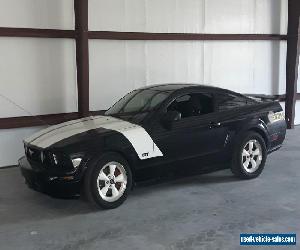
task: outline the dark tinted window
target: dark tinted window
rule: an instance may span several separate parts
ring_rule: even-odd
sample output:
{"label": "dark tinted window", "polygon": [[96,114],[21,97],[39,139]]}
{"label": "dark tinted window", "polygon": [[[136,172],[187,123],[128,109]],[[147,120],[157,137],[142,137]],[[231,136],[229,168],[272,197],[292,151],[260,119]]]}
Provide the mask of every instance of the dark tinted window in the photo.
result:
{"label": "dark tinted window", "polygon": [[217,103],[218,111],[223,111],[230,110],[236,108],[238,108],[244,106],[248,104],[248,99],[241,96],[237,96],[232,94],[218,94],[217,97]]}
{"label": "dark tinted window", "polygon": [[143,90],[137,90],[133,91],[126,95],[111,107],[106,113],[108,115],[137,112],[145,112],[150,111],[156,108],[160,104],[169,96],[169,92],[164,92],[157,90],[145,89],[141,89]]}
{"label": "dark tinted window", "polygon": [[213,97],[209,94],[203,94],[197,93],[195,94],[188,94],[177,98],[168,106],[167,111],[177,111],[181,113],[181,117],[184,118],[195,116],[198,116],[214,112]]}

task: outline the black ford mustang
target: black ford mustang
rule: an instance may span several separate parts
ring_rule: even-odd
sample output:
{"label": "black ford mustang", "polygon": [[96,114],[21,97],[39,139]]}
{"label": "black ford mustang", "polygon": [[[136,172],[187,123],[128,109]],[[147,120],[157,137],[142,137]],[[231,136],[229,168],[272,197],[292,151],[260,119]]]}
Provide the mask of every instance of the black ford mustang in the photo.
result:
{"label": "black ford mustang", "polygon": [[133,183],[160,176],[170,170],[184,174],[191,171],[211,171],[219,169],[230,168],[235,175],[244,179],[254,178],[260,175],[264,167],[268,153],[280,148],[285,138],[286,126],[282,109],[278,102],[245,96],[228,90],[208,86],[189,84],[164,84],[151,86],[132,91],[116,103],[102,116],[93,116],[67,122],[42,130],[24,141],[26,156],[19,160],[20,169],[28,185],[35,189],[47,192],[55,192],[67,194],[75,194],[83,190],[87,198],[103,208],[115,208],[123,203]]}

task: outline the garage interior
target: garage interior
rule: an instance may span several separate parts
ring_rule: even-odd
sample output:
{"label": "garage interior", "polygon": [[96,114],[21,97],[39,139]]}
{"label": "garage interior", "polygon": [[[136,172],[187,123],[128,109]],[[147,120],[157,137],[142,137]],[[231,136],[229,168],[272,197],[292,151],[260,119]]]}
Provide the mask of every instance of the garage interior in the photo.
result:
{"label": "garage interior", "polygon": [[[0,110],[0,249],[240,249],[239,234],[246,232],[299,232],[300,204],[299,200],[300,128],[300,87],[298,79],[299,54],[300,2],[296,0],[131,0],[106,1],[102,0],[0,0]],[[38,193],[27,188],[16,166],[18,160],[24,153],[22,140],[46,126],[101,113],[126,93],[148,84],[171,83],[196,83],[216,86],[242,93],[267,95],[276,98],[284,109],[288,128],[287,137],[282,148],[276,153],[269,155],[264,173],[255,180],[241,181],[233,177],[229,169],[215,173],[142,185],[133,190],[128,200],[118,209],[106,211],[96,210],[80,199],[58,199]]]}

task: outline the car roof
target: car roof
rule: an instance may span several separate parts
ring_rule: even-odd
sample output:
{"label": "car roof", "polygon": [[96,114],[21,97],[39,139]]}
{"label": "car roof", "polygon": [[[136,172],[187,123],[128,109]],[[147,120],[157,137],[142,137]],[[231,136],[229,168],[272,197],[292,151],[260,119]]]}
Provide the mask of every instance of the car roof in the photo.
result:
{"label": "car roof", "polygon": [[173,92],[178,91],[184,89],[189,89],[206,91],[213,90],[219,90],[228,91],[228,90],[216,87],[210,85],[206,85],[193,83],[166,83],[162,84],[156,84],[150,85],[140,88],[140,90],[145,90],[149,89],[159,91],[166,92]]}

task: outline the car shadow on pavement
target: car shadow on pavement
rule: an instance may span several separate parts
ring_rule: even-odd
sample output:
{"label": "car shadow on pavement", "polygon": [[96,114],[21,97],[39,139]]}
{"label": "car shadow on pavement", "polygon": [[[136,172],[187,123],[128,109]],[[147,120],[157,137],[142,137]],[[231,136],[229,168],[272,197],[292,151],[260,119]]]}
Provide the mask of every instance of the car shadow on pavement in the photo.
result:
{"label": "car shadow on pavement", "polygon": [[141,194],[145,194],[163,190],[166,191],[170,189],[179,188],[185,188],[197,186],[197,187],[213,185],[224,183],[244,181],[239,179],[232,174],[230,170],[221,170],[216,172],[191,176],[187,176],[183,177],[179,176],[173,176],[169,178],[164,179],[154,180],[147,182],[138,184],[137,186],[130,195],[134,195],[138,196]]}

